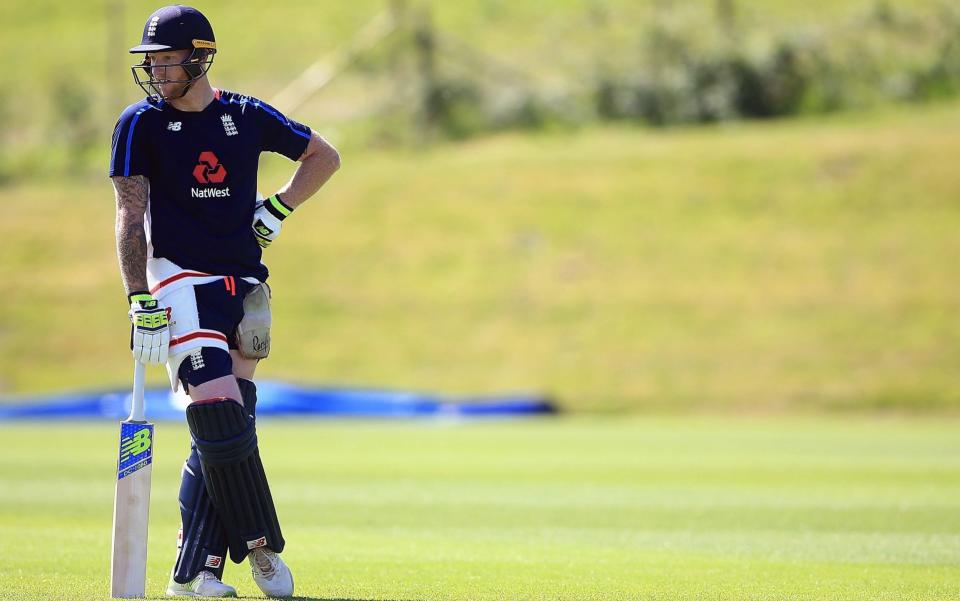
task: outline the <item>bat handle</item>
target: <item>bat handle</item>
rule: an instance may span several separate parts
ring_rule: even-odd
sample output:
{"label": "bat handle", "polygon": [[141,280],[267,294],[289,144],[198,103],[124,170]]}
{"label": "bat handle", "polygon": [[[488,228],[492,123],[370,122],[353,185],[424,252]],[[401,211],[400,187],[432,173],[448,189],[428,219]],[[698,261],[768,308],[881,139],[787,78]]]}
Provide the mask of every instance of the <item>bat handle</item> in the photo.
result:
{"label": "bat handle", "polygon": [[134,360],[135,365],[134,374],[134,379],[131,408],[131,412],[128,421],[141,422],[145,422],[144,396],[145,365],[138,360]]}

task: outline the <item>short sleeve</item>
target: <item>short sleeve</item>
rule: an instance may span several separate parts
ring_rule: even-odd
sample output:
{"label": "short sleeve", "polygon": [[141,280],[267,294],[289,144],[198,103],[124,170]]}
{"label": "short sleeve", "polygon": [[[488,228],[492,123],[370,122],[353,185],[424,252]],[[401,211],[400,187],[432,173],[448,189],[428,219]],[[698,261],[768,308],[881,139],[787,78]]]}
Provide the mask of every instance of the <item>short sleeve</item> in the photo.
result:
{"label": "short sleeve", "polygon": [[142,117],[144,112],[149,109],[149,105],[132,105],[123,112],[117,122],[113,133],[110,166],[109,173],[110,177],[119,176],[147,175],[148,160],[146,145],[147,137]]}
{"label": "short sleeve", "polygon": [[258,121],[261,151],[272,151],[283,155],[295,161],[301,157],[306,149],[312,134],[311,129],[307,126],[288,118],[271,106],[261,101],[258,101],[253,105],[257,108],[254,112]]}

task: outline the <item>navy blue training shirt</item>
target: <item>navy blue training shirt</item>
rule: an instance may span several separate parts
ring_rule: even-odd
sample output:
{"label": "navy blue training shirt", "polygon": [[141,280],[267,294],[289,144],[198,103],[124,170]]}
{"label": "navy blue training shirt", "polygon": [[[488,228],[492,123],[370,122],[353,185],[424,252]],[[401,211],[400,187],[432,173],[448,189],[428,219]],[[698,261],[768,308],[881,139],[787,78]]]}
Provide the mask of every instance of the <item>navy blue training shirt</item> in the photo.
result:
{"label": "navy blue training shirt", "polygon": [[216,99],[200,112],[181,112],[165,101],[147,98],[126,108],[120,116],[113,134],[110,176],[145,176],[149,181],[149,203],[147,213],[148,256],[168,259],[183,268],[217,275],[250,276],[265,282],[268,270],[261,262],[261,250],[252,231],[256,195],[259,154],[270,150],[297,161],[306,149],[312,131],[308,127],[287,118],[271,106],[255,98],[215,89]]}

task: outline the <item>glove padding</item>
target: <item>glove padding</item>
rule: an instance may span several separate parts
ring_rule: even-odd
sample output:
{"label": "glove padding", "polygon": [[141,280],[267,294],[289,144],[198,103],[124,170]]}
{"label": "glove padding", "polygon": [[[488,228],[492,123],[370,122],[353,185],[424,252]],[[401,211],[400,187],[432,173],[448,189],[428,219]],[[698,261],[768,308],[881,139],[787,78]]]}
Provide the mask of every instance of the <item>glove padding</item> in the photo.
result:
{"label": "glove padding", "polygon": [[292,213],[292,208],[283,203],[278,193],[266,199],[258,198],[252,226],[253,231],[259,245],[263,248],[267,248],[277,237],[280,233],[282,221]]}
{"label": "glove padding", "polygon": [[161,364],[167,362],[170,338],[169,326],[166,308],[162,307],[156,299],[146,292],[138,292],[129,295],[130,305],[129,316],[132,324],[131,337],[131,348],[134,358],[144,364]]}

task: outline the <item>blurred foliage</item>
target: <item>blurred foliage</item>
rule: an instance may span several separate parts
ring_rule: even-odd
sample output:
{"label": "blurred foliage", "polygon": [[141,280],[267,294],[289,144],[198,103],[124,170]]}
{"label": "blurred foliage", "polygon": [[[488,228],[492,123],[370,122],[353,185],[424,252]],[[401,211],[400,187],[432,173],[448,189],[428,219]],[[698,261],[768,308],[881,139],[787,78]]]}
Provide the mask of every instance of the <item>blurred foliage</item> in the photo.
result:
{"label": "blurred foliage", "polygon": [[[782,1],[714,0],[631,2],[624,0],[571,0],[542,11],[531,2],[472,0],[454,4],[427,0],[365,0],[334,6],[292,0],[276,3],[268,16],[256,15],[254,7],[212,0],[203,7],[214,19],[222,49],[214,71],[215,83],[268,99],[317,59],[341,49],[379,11],[393,14],[400,26],[393,35],[355,57],[328,87],[295,111],[297,118],[321,125],[337,145],[350,147],[419,145],[442,139],[461,140],[491,131],[569,128],[600,121],[631,122],[656,126],[861,110],[884,102],[923,102],[960,93],[960,8],[945,0],[811,0],[802,4]],[[82,12],[47,0],[17,0],[0,6],[0,50],[17,53],[41,36],[50,41],[0,73],[0,88],[18,91],[0,99],[8,131],[0,140],[0,181],[102,172],[102,145],[119,110],[139,93],[129,80],[127,49],[155,4],[146,0],[92,0]],[[265,43],[252,45],[244,32],[255,17]]]}
{"label": "blurred foliage", "polygon": [[6,93],[0,89],[0,187],[12,179],[14,173],[11,167],[8,147],[10,146],[8,139],[11,129],[8,108],[9,99]]}
{"label": "blurred foliage", "polygon": [[[636,30],[634,39],[637,49],[610,61],[609,53],[624,53],[613,41],[593,54],[593,68],[585,73],[568,73],[559,90],[538,84],[529,73],[539,65],[504,63],[434,27],[430,18],[419,12],[407,44],[394,44],[390,57],[406,51],[418,54],[412,79],[419,85],[421,118],[410,123],[429,134],[460,140],[479,133],[513,128],[538,129],[554,125],[578,125],[592,121],[628,120],[651,125],[716,122],[734,119],[767,118],[865,108],[887,101],[923,101],[955,94],[960,85],[960,10],[948,4],[916,9],[895,8],[885,0],[879,0],[866,11],[843,20],[766,30],[757,25],[740,24],[735,0],[721,0],[713,12],[684,4],[662,3]],[[593,35],[605,39],[609,16],[600,11]]]}
{"label": "blurred foliage", "polygon": [[60,80],[54,85],[53,96],[56,120],[48,140],[54,140],[65,152],[65,168],[69,174],[81,174],[88,163],[89,156],[100,140],[98,126],[94,119],[92,108],[89,103],[90,93],[83,85],[73,81]]}
{"label": "blurred foliage", "polygon": [[920,101],[955,93],[960,83],[960,11],[946,6],[926,14],[895,11],[882,1],[871,12],[850,21],[776,33],[758,45],[750,43],[758,37],[746,29],[729,29],[711,23],[703,13],[679,16],[670,11],[647,27],[645,49],[635,68],[618,72],[602,71],[596,85],[595,100],[597,117],[608,120],[629,119],[656,125],[749,118],[763,118],[861,108],[886,100]]}

